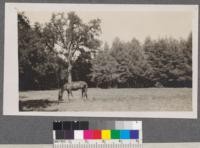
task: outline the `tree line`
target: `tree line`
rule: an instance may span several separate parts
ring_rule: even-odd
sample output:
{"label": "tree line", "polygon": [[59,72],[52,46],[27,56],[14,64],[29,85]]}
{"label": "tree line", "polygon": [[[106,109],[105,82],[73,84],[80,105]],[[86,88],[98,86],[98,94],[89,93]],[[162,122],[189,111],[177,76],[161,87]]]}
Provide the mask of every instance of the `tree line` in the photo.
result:
{"label": "tree line", "polygon": [[100,19],[94,19],[87,23],[83,23],[80,17],[73,12],[71,12],[66,15],[63,13],[53,14],[50,21],[42,25],[38,23],[31,25],[29,20],[24,13],[18,13],[18,40],[19,72],[19,90],[33,90],[54,89],[59,88],[64,82],[81,81],[86,81],[90,87],[113,88],[128,88],[151,87],[192,87],[192,33],[189,34],[187,39],[162,38],[154,40],[149,37],[147,37],[144,43],[140,43],[136,38],[134,38],[128,42],[121,41],[120,38],[115,38],[110,48],[106,42],[103,46],[99,37],[101,33]]}

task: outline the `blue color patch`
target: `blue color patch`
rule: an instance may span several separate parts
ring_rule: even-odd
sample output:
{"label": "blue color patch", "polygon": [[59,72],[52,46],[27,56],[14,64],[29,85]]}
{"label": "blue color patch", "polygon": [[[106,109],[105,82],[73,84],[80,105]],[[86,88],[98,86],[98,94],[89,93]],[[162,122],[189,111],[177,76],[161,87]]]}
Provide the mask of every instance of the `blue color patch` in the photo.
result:
{"label": "blue color patch", "polygon": [[133,139],[139,139],[139,130],[131,130],[130,133],[130,138]]}
{"label": "blue color patch", "polygon": [[120,139],[130,139],[130,130],[120,130]]}

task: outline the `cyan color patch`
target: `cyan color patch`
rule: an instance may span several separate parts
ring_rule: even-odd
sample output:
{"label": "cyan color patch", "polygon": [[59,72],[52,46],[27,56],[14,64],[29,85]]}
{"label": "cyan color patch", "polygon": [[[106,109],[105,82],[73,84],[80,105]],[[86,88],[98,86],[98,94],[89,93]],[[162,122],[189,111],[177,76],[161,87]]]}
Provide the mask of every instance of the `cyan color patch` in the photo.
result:
{"label": "cyan color patch", "polygon": [[130,139],[130,130],[120,130],[120,139]]}

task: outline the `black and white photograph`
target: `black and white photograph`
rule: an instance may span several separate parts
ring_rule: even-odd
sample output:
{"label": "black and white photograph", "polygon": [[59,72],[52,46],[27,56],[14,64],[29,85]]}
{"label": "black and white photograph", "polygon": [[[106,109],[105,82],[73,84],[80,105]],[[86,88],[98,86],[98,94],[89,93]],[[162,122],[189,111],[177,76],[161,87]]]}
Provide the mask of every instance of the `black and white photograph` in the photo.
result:
{"label": "black and white photograph", "polygon": [[[64,5],[55,9],[43,5],[43,7],[37,7],[37,9],[20,9],[21,7],[15,9],[15,17],[17,20],[15,24],[16,33],[15,42],[17,46],[11,50],[7,55],[16,53],[15,58],[9,58],[17,61],[13,62],[16,66],[15,70],[10,71],[10,78],[16,76],[17,100],[17,111],[20,113],[39,113],[60,112],[61,114],[67,112],[81,113],[88,112],[95,116],[95,112],[113,113],[113,116],[118,116],[117,113],[122,113],[129,112],[128,117],[133,112],[142,112],[144,117],[147,112],[168,113],[172,112],[185,113],[189,113],[197,110],[197,70],[198,40],[197,36],[198,28],[198,7],[194,6],[170,6],[126,5],[128,6],[114,5],[107,6],[101,5],[88,5],[87,7],[82,5]],[[8,39],[7,44],[12,44],[12,40]],[[17,73],[12,76],[12,72]],[[8,59],[5,63],[9,63]]]}

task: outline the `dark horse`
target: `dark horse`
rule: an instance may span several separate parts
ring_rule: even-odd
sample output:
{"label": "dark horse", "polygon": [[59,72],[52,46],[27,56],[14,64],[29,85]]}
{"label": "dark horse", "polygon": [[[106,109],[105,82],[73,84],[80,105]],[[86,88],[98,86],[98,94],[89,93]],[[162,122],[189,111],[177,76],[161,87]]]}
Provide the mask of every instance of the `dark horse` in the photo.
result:
{"label": "dark horse", "polygon": [[71,93],[71,96],[74,96],[72,95],[72,91],[81,89],[82,91],[82,98],[84,98],[84,96],[87,100],[87,90],[88,86],[86,82],[82,81],[75,81],[77,82],[66,83],[63,85],[62,86],[59,91],[59,95],[58,100],[60,101],[64,100],[61,98],[63,98],[63,94],[65,90],[68,92],[68,100],[69,102],[69,97]]}

